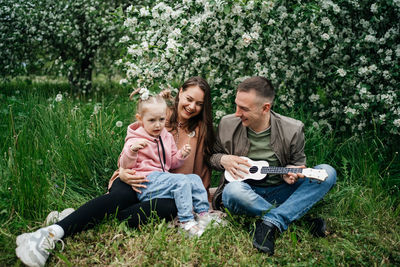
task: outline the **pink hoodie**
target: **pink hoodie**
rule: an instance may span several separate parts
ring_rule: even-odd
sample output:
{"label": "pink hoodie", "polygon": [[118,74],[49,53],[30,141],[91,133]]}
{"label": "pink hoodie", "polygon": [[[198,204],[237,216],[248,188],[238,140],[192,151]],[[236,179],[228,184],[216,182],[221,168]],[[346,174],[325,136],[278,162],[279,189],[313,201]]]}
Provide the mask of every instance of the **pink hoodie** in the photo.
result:
{"label": "pink hoodie", "polygon": [[[164,147],[165,155],[165,164],[164,161],[164,156],[163,149],[160,143],[160,139],[149,135],[145,130],[138,122],[129,125],[127,131],[127,135],[125,139],[125,144],[123,150],[120,155],[119,163],[122,168],[135,169],[138,175],[147,175],[154,171],[158,171],[162,172],[163,170],[160,160],[161,158],[165,173],[172,169],[178,168],[183,165],[184,159],[180,150],[178,152],[173,136],[164,128],[161,132],[160,136]],[[131,151],[130,148],[133,142],[137,138],[142,138],[150,141],[147,146],[141,149],[136,153]]]}

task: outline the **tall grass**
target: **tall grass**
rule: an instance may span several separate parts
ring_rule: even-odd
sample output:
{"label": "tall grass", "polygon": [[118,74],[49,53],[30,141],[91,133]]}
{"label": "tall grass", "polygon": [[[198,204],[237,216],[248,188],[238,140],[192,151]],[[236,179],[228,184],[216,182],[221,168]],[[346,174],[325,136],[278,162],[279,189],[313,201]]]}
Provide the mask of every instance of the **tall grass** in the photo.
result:
{"label": "tall grass", "polygon": [[[303,120],[306,125],[306,153],[309,167],[323,162],[333,165],[338,172],[338,182],[331,192],[309,212],[311,216],[322,216],[327,220],[330,233],[327,238],[319,239],[312,237],[305,219],[296,222],[277,240],[275,257],[268,257],[252,248],[250,231],[254,219],[237,216],[227,216],[230,223],[226,228],[207,231],[200,239],[188,239],[156,218],[150,224],[137,229],[130,229],[123,223],[113,220],[108,221],[91,230],[76,235],[65,240],[67,247],[63,252],[57,249],[49,261],[50,265],[62,263],[73,266],[80,265],[275,265],[400,265],[400,227],[397,221],[400,213],[399,202],[399,160],[395,147],[385,147],[382,137],[373,132],[357,137],[330,133],[322,128],[313,128],[311,124],[311,114],[301,107],[295,109],[281,113]],[[116,167],[118,156],[122,147],[127,125],[131,122],[133,106],[127,99],[128,91],[117,86],[109,86],[85,95],[73,95],[66,84],[25,83],[0,84],[0,133],[1,141],[0,180],[0,265],[9,265],[17,262],[15,255],[15,238],[20,233],[34,230],[41,226],[46,214],[52,210],[61,210],[67,207],[77,208],[86,201],[105,192],[108,180]],[[63,95],[62,101],[58,102],[54,99],[60,91]],[[123,128],[116,127],[116,121],[123,121]]]}

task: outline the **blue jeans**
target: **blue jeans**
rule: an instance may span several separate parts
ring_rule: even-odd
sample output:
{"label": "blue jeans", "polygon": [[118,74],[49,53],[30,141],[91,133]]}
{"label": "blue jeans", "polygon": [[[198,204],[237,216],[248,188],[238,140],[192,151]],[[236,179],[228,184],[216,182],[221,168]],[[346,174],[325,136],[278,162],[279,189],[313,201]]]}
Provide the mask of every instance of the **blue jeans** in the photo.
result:
{"label": "blue jeans", "polygon": [[209,205],[207,193],[199,176],[194,174],[179,174],[163,172],[153,172],[146,176],[149,181],[146,185],[148,188],[139,188],[142,192],[141,194],[137,193],[139,201],[145,201],[157,198],[170,198],[174,199],[178,212],[178,216],[180,223],[194,219],[192,210],[197,213],[205,212],[209,210]]}
{"label": "blue jeans", "polygon": [[329,191],[336,182],[337,175],[335,169],[326,164],[323,164],[313,167],[317,169],[324,169],[328,172],[328,177],[324,182],[318,183],[317,181],[306,178],[300,179],[295,183],[291,185],[285,183],[274,186],[261,187],[253,186],[243,182],[232,182],[227,184],[223,190],[222,199],[224,206],[230,211],[237,214],[241,214],[253,216],[261,216],[263,220],[267,221],[277,226],[280,231],[286,230],[291,222],[298,219],[302,216]]}

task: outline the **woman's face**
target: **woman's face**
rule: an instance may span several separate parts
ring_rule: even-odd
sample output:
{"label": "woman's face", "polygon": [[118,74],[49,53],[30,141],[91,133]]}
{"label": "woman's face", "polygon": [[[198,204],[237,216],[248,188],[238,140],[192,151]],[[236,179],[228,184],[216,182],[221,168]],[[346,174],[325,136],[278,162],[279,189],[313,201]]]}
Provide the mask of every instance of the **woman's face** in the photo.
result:
{"label": "woman's face", "polygon": [[202,110],[204,101],[204,93],[202,89],[198,86],[196,85],[197,86],[193,86],[189,87],[184,91],[181,89],[179,93],[179,97],[178,110],[177,108],[179,122],[186,121],[193,117],[194,117],[199,114]]}

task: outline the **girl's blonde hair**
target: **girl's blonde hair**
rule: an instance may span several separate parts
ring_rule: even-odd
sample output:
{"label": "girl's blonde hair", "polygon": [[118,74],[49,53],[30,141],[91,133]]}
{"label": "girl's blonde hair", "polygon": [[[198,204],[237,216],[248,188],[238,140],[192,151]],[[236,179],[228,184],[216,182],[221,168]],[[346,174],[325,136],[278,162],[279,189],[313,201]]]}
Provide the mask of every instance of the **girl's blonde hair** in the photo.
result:
{"label": "girl's blonde hair", "polygon": [[[147,99],[145,100],[143,100],[140,96],[137,104],[136,109],[136,113],[143,115],[143,113],[146,109],[145,106],[149,104],[162,104],[166,106],[167,106],[165,99],[161,96],[157,94],[158,95],[149,95]],[[138,93],[140,89],[139,87],[139,90],[137,89],[131,93],[129,98],[132,100],[133,96],[137,94]]]}

